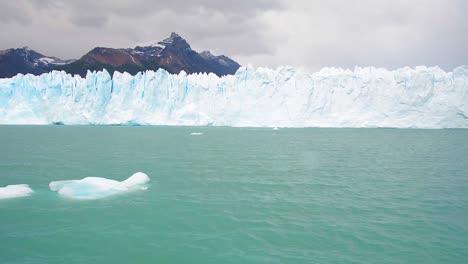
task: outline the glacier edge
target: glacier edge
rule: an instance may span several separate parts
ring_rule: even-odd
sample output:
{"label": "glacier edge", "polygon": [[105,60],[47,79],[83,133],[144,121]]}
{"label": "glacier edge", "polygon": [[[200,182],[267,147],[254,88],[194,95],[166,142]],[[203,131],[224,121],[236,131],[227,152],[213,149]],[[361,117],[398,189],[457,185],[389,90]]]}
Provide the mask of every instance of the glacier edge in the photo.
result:
{"label": "glacier edge", "polygon": [[413,68],[406,67],[394,70],[370,67],[357,67],[353,70],[337,68],[325,68],[312,74],[290,67],[281,67],[275,70],[248,66],[239,68],[236,74],[220,77],[213,74],[170,74],[164,70],[148,71],[134,75],[116,72],[111,76],[107,71],[89,72],[85,78],[55,71],[38,76],[19,74],[13,78],[0,79],[0,124],[56,124],[137,125],[243,126],[258,127],[384,127],[407,128],[468,128],[468,66],[461,66],[448,73],[437,67],[420,66]]}

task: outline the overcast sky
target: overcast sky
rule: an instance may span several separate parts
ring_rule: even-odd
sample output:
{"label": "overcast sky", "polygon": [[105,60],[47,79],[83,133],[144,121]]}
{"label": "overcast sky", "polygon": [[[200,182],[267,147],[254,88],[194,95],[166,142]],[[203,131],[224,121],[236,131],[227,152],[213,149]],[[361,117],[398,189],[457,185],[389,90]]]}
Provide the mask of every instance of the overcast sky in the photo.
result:
{"label": "overcast sky", "polygon": [[301,67],[311,70],[317,70],[326,66],[348,67],[372,65],[391,69],[404,66],[426,65],[431,66],[437,65],[449,70],[456,66],[468,64],[468,0],[241,0],[233,1],[211,0],[197,1],[167,0],[0,0],[0,49],[28,46],[46,55],[56,56],[63,59],[78,58],[96,46],[120,48],[153,43],[165,38],[173,31],[181,35],[198,51],[209,50],[218,55],[224,54],[244,65],[250,63],[257,67],[266,66],[275,68],[282,65]]}

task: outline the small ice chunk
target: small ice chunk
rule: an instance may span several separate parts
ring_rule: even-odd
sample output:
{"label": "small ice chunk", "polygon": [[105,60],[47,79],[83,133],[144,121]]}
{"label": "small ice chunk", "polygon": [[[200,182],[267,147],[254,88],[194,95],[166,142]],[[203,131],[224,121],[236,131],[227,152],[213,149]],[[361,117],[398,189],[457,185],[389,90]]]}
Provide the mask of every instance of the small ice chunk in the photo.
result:
{"label": "small ice chunk", "polygon": [[112,195],[137,190],[146,190],[144,185],[150,181],[150,178],[144,173],[138,172],[121,182],[110,179],[98,177],[88,177],[78,180],[53,181],[48,184],[51,191],[57,191],[59,195],[69,198],[87,200],[104,198]]}
{"label": "small ice chunk", "polygon": [[278,127],[274,127],[273,130],[279,130],[279,128]]}
{"label": "small ice chunk", "polygon": [[16,185],[9,185],[5,187],[0,187],[0,199],[6,199],[13,198],[30,196],[33,192],[33,191],[29,186],[28,184],[20,184]]}
{"label": "small ice chunk", "polygon": [[127,179],[121,182],[122,185],[127,187],[128,188],[139,185],[143,185],[149,182],[150,180],[150,179],[145,173],[141,172],[137,172]]}
{"label": "small ice chunk", "polygon": [[197,132],[193,132],[189,135],[203,135],[203,133]]}

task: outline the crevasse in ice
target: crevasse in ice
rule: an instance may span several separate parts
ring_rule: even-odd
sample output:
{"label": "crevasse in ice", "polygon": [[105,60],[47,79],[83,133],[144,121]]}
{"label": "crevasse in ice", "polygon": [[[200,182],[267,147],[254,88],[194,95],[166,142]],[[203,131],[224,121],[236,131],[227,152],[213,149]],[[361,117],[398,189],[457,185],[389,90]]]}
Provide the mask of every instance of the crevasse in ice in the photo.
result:
{"label": "crevasse in ice", "polygon": [[420,127],[425,128],[468,127],[468,66],[461,66],[448,73],[437,67],[401,68],[396,70],[368,67],[351,70],[336,68],[326,68],[311,74],[299,69],[284,67],[275,70],[248,66],[239,69],[235,75],[220,77],[213,74],[170,74],[164,70],[150,71],[134,75],[116,72],[112,77],[107,71],[89,72],[85,78],[56,71],[38,76],[20,74],[12,78],[0,79],[0,124],[48,124],[61,123],[65,124],[142,125],[195,125],[277,127]]}

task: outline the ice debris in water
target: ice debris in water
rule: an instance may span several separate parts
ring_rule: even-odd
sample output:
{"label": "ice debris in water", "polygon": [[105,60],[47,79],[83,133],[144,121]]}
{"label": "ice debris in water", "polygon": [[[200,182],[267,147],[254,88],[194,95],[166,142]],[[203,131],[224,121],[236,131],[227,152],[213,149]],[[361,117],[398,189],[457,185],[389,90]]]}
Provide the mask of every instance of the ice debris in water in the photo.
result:
{"label": "ice debris in water", "polygon": [[26,184],[19,184],[17,185],[9,185],[5,187],[0,187],[0,199],[5,199],[21,197],[30,196],[33,192],[33,190]]}
{"label": "ice debris in water", "polygon": [[189,135],[203,135],[203,133],[198,132],[194,132]]}
{"label": "ice debris in water", "polygon": [[143,172],[137,172],[125,180],[120,182],[115,180],[98,177],[87,177],[79,180],[75,180],[53,181],[48,184],[51,191],[57,191],[60,196],[75,199],[98,199],[121,193],[137,190],[145,190],[148,188],[144,185],[149,182],[150,178]]}

